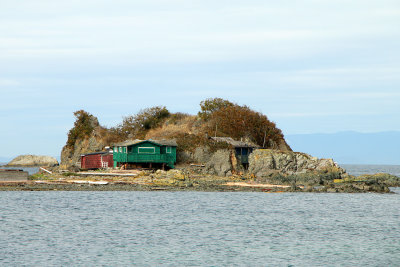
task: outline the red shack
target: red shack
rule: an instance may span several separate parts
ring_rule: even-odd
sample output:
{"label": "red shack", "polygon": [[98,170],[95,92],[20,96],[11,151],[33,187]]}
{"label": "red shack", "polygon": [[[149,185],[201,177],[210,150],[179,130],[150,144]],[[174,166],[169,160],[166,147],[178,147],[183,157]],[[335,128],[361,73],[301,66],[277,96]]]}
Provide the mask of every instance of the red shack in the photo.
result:
{"label": "red shack", "polygon": [[103,151],[101,152],[97,152],[81,155],[81,168],[84,169],[96,169],[113,167],[113,153],[108,151]]}

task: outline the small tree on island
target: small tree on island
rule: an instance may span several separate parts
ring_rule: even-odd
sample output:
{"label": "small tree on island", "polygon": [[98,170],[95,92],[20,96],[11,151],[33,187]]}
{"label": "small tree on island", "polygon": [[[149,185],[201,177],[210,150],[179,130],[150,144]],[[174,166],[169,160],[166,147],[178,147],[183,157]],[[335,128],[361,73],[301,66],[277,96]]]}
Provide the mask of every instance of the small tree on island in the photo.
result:
{"label": "small tree on island", "polygon": [[198,111],[198,116],[202,119],[206,121],[210,119],[211,115],[215,112],[223,108],[234,106],[235,104],[227,100],[225,100],[221,98],[209,98],[200,102],[201,111],[199,113]]}
{"label": "small tree on island", "polygon": [[67,146],[69,147],[73,147],[77,139],[83,139],[90,136],[93,131],[95,127],[99,126],[99,123],[97,118],[91,114],[83,110],[79,110],[74,112],[74,117],[75,115],[76,119],[74,123],[74,127],[68,132]]}
{"label": "small tree on island", "polygon": [[259,112],[252,110],[246,105],[242,106],[220,98],[216,98],[212,99],[208,99],[200,103],[201,111],[198,116],[208,121],[207,131],[210,133],[214,133],[220,136],[227,136],[236,139],[246,138],[249,139],[261,147],[267,147],[271,148],[278,145],[284,138],[282,131],[276,127],[276,124],[268,119],[267,116]]}

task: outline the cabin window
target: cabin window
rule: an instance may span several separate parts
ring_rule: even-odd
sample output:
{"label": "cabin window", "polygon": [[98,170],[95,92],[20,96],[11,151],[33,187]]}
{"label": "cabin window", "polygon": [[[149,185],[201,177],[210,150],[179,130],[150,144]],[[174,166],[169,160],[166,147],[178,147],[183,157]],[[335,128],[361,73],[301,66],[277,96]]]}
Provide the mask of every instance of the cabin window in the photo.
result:
{"label": "cabin window", "polygon": [[122,153],[122,147],[119,147],[119,152]]}
{"label": "cabin window", "polygon": [[155,148],[153,147],[138,147],[138,153],[141,154],[155,154]]}
{"label": "cabin window", "polygon": [[166,153],[171,153],[171,149],[172,151],[171,147],[166,147]]}
{"label": "cabin window", "polygon": [[114,147],[114,152],[118,152],[118,148],[116,147]]}

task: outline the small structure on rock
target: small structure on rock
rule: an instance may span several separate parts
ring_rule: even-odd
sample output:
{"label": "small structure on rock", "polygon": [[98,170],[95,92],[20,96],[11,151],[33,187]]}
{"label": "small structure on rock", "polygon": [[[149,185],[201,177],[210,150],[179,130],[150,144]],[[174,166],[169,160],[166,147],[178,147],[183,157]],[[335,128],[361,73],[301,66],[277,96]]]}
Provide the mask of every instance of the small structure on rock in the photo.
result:
{"label": "small structure on rock", "polygon": [[113,152],[114,151],[110,150],[108,151],[104,151],[85,154],[81,155],[81,169],[98,169],[102,168],[104,169],[108,168],[113,167]]}
{"label": "small structure on rock", "polygon": [[230,137],[211,137],[212,140],[219,142],[224,142],[230,144],[234,148],[236,157],[243,166],[247,169],[249,165],[249,155],[256,149],[260,147],[250,142],[238,141],[235,140]]}
{"label": "small structure on rock", "polygon": [[174,164],[176,163],[176,152],[177,144],[175,140],[154,140],[151,139],[147,140],[132,140],[123,142],[115,145],[113,151],[114,167],[141,167],[145,166],[151,168],[166,168],[164,167],[174,168]]}

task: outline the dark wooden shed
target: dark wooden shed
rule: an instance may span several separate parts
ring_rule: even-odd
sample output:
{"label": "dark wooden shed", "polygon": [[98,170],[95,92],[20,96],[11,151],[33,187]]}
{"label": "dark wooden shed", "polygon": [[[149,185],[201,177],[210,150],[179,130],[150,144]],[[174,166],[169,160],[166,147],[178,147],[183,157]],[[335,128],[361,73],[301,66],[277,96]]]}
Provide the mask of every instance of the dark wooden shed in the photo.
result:
{"label": "dark wooden shed", "polygon": [[211,139],[217,142],[224,142],[229,144],[234,148],[236,157],[242,164],[245,168],[247,168],[249,163],[249,156],[253,151],[254,150],[259,148],[260,147],[255,144],[250,142],[238,141],[235,140],[230,137],[211,137]]}
{"label": "dark wooden shed", "polygon": [[81,155],[81,168],[84,169],[93,169],[108,168],[112,168],[113,166],[113,155],[112,151],[103,151],[101,152],[97,152]]}

